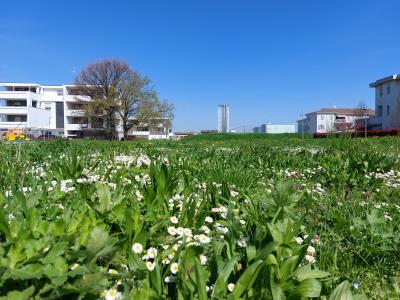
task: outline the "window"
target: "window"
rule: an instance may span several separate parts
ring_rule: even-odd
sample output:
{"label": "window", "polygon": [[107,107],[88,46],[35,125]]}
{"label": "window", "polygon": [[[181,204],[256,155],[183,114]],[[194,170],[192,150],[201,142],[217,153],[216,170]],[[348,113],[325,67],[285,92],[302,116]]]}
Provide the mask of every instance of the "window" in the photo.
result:
{"label": "window", "polygon": [[321,117],[321,120],[324,120],[324,115],[322,113]]}
{"label": "window", "polygon": [[377,115],[378,117],[382,117],[383,108],[382,105],[378,105],[380,106],[377,106]]}
{"label": "window", "polygon": [[319,130],[324,130],[324,125],[322,124],[321,123],[318,127]]}
{"label": "window", "polygon": [[379,90],[379,94],[381,98],[383,95],[383,86],[380,86]]}
{"label": "window", "polygon": [[63,91],[64,90],[61,89],[57,90],[57,96],[63,96]]}
{"label": "window", "polygon": [[387,106],[386,113],[388,117],[390,114],[390,107],[388,104]]}
{"label": "window", "polygon": [[387,95],[390,95],[390,84],[387,84]]}

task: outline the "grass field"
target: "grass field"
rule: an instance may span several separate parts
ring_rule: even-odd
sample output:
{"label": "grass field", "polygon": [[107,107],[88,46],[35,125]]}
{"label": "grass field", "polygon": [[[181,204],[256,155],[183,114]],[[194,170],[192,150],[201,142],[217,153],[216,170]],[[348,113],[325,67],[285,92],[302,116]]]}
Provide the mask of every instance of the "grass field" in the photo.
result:
{"label": "grass field", "polygon": [[339,138],[315,140],[307,136],[303,141],[295,135],[276,136],[231,134],[193,136],[178,142],[33,141],[0,145],[0,299],[298,299],[316,298],[327,299],[400,299],[400,138],[356,139]]}

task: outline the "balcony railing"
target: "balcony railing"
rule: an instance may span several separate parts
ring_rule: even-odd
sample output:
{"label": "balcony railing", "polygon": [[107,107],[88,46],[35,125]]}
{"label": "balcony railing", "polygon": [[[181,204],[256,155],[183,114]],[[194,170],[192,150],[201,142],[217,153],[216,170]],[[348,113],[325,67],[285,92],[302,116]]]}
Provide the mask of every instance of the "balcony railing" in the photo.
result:
{"label": "balcony railing", "polygon": [[1,106],[0,109],[0,114],[12,115],[16,115],[27,114],[28,110],[29,109],[25,106],[20,107],[18,106]]}

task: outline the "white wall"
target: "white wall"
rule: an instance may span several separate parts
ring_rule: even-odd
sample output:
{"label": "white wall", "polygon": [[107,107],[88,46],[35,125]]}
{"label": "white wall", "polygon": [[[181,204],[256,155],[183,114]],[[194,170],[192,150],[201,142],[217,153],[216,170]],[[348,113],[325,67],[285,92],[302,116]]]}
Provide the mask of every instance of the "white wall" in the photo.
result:
{"label": "white wall", "polygon": [[49,128],[50,115],[50,111],[44,109],[32,107],[28,107],[27,127],[30,128]]}
{"label": "white wall", "polygon": [[[389,82],[380,85],[375,88],[375,110],[376,118],[380,119],[382,123],[382,129],[387,129],[397,127],[398,124],[394,124],[397,123],[393,121],[393,116],[397,111],[397,99],[400,95],[400,82],[393,80]],[[382,115],[381,118],[378,114],[378,107],[382,105]],[[387,93],[387,86],[390,85],[390,94]],[[389,116],[387,113],[387,105],[390,109]],[[380,87],[382,87],[383,95],[380,95]]]}
{"label": "white wall", "polygon": [[274,134],[287,133],[294,133],[295,131],[295,125],[274,125],[270,124],[272,125],[266,125],[266,133]]}

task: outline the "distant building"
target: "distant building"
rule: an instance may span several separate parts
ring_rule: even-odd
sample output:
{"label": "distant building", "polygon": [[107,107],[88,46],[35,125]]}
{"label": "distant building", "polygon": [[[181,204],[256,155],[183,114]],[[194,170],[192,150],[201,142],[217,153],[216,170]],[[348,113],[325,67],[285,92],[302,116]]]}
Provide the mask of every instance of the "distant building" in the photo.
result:
{"label": "distant building", "polygon": [[225,133],[229,132],[229,105],[222,104],[224,105],[218,105],[218,132],[221,133]]}
{"label": "distant building", "polygon": [[175,132],[174,135],[174,139],[179,140],[180,140],[188,136],[197,135],[200,133],[193,131],[189,131],[187,132]]}
{"label": "distant building", "polygon": [[253,133],[256,133],[261,132],[261,128],[259,127],[254,127],[253,129]]}
{"label": "distant building", "polygon": [[374,111],[370,109],[350,108],[324,108],[324,109],[306,114],[306,118],[297,121],[299,133],[322,133],[341,132],[345,132],[354,131],[356,128],[356,120],[361,119],[369,118],[374,115]]}
{"label": "distant building", "polygon": [[256,127],[260,131],[256,131],[259,132],[271,134],[277,134],[290,133],[294,133],[295,131],[295,125],[288,125],[270,124],[261,124],[261,126],[260,127]]}
{"label": "distant building", "polygon": [[269,134],[276,134],[291,133],[295,133],[295,125],[282,125],[266,124],[265,128],[265,132]]}
{"label": "distant building", "polygon": [[400,75],[393,75],[378,80],[374,82],[369,85],[371,88],[375,88],[375,109],[376,115],[368,120],[368,129],[381,129],[400,128]]}

